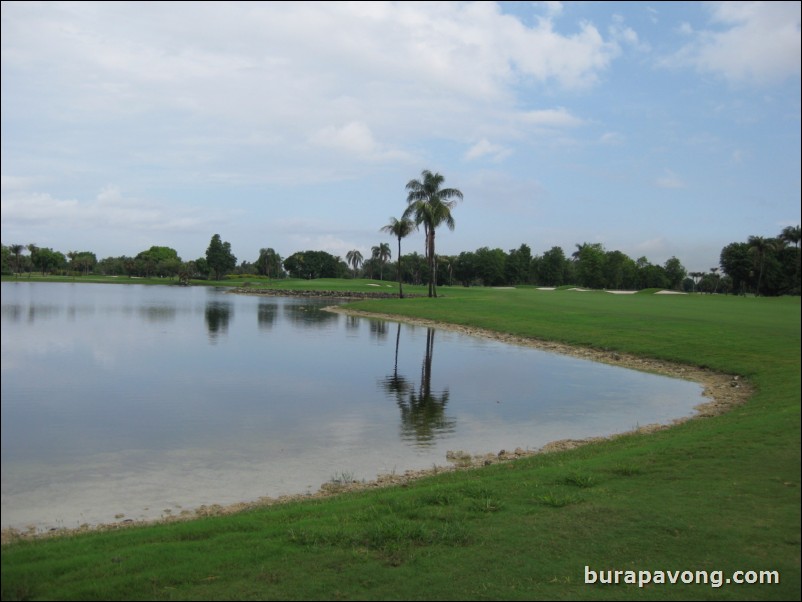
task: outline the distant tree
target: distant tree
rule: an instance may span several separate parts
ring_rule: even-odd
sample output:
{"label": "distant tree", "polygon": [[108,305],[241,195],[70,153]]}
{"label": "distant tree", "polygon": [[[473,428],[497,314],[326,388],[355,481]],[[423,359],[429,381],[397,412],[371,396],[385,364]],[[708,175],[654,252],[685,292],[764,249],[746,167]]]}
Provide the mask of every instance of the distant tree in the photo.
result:
{"label": "distant tree", "polygon": [[265,276],[268,278],[277,278],[281,273],[281,267],[282,261],[280,255],[272,248],[262,248],[259,253],[259,257],[256,262],[257,269],[257,273]]}
{"label": "distant tree", "polygon": [[354,249],[347,252],[346,255],[346,263],[351,266],[354,272],[354,278],[358,278],[358,271],[359,267],[363,264],[363,256],[359,250]]}
{"label": "distant tree", "polygon": [[497,248],[492,250],[487,247],[483,247],[476,250],[475,255],[475,274],[482,282],[484,286],[502,286],[505,282],[505,265],[507,257],[503,250]]}
{"label": "distant tree", "polygon": [[759,236],[750,236],[748,240],[749,250],[753,255],[758,269],[758,276],[756,294],[760,296],[765,265],[766,255],[776,248],[774,240]]}
{"label": "distant tree", "polygon": [[545,252],[540,260],[538,270],[538,283],[548,286],[560,286],[566,283],[566,274],[568,261],[562,248],[558,246],[554,246],[549,251]]}
{"label": "distant tree", "polygon": [[687,274],[687,271],[681,263],[680,260],[673,256],[665,262],[664,269],[669,282],[669,287],[673,290],[680,290],[682,282],[685,278]]}
{"label": "distant tree", "polygon": [[404,213],[404,217],[413,219],[417,225],[423,224],[426,240],[426,256],[429,267],[429,297],[436,297],[436,280],[435,231],[443,222],[452,231],[456,225],[451,212],[457,202],[463,198],[462,192],[454,188],[441,188],[445,178],[440,174],[423,169],[420,180],[413,179],[406,184],[408,208]]}
{"label": "distant tree", "polygon": [[221,280],[236,267],[236,258],[231,251],[231,246],[229,242],[222,242],[219,234],[214,234],[206,251],[206,261],[210,270],[212,280]]}
{"label": "distant tree", "polygon": [[512,285],[529,283],[532,261],[532,256],[530,247],[522,243],[518,249],[511,249],[506,257],[505,266],[505,279],[506,283]]}
{"label": "distant tree", "polygon": [[14,272],[19,274],[20,259],[22,251],[25,249],[25,246],[21,244],[13,244],[8,247],[15,260],[14,263]]}
{"label": "distant tree", "polygon": [[42,275],[66,268],[67,262],[65,255],[50,248],[41,248],[31,245],[33,248],[31,255],[33,266],[40,270]]}
{"label": "distant tree", "polygon": [[290,256],[284,260],[284,267],[293,277],[306,279],[329,278],[336,278],[344,276],[347,270],[347,266],[337,258],[324,251],[309,251],[298,252]]}
{"label": "distant tree", "polygon": [[399,298],[403,298],[402,275],[401,258],[402,260],[401,245],[401,240],[410,234],[416,227],[414,223],[410,219],[403,217],[400,220],[394,217],[390,217],[388,224],[382,227],[380,230],[396,237],[398,241],[398,259],[397,276],[399,287]]}
{"label": "distant tree", "polygon": [[635,263],[625,254],[618,250],[606,252],[603,264],[603,271],[605,284],[605,288],[619,290],[632,287],[636,268]]}
{"label": "distant tree", "polygon": [[84,251],[80,252],[71,252],[70,265],[73,270],[80,272],[85,276],[94,269],[98,262],[95,254],[88,251]]}
{"label": "distant tree", "polygon": [[391,257],[391,252],[390,247],[388,243],[380,243],[379,245],[372,247],[372,253],[373,259],[377,260],[379,264],[380,268],[380,280],[383,280],[383,271],[384,265]]}
{"label": "distant tree", "polygon": [[4,245],[0,245],[0,273],[4,274],[13,274],[14,272],[13,264],[12,259],[12,253],[8,246]]}
{"label": "distant tree", "polygon": [[584,243],[576,245],[577,250],[573,255],[576,265],[576,270],[580,285],[588,288],[599,289],[605,288],[606,282],[604,273],[605,265],[606,253],[603,247],[600,243]]}
{"label": "distant tree", "polygon": [[461,252],[457,257],[454,264],[454,275],[459,282],[464,286],[469,287],[477,278],[477,260],[476,253],[472,252]]}
{"label": "distant tree", "polygon": [[790,280],[790,284],[788,287],[789,292],[796,294],[800,294],[800,277],[802,270],[802,255],[800,252],[800,225],[795,226],[789,226],[783,229],[780,235],[780,239],[788,243],[794,245],[793,266],[793,270],[789,276]]}
{"label": "distant tree", "polygon": [[147,277],[155,276],[168,277],[172,277],[176,276],[182,265],[181,259],[176,250],[165,246],[151,246],[148,250],[140,252],[134,259],[134,269],[137,275]]}
{"label": "distant tree", "polygon": [[753,263],[749,253],[749,244],[734,242],[724,247],[720,254],[720,265],[723,272],[730,278],[732,291],[736,293],[741,294],[745,292],[746,288],[750,285],[753,271],[752,267]]}
{"label": "distant tree", "polygon": [[783,229],[780,238],[785,241],[789,244],[793,244],[797,248],[799,248],[800,238],[801,238],[800,227],[799,225],[795,226],[789,226]]}

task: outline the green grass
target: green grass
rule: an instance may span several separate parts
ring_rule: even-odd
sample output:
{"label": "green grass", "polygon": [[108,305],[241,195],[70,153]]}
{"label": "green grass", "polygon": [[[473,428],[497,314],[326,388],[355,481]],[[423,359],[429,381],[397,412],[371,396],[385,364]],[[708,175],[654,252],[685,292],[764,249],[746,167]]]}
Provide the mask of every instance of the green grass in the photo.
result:
{"label": "green grass", "polygon": [[[695,420],[649,435],[629,435],[563,452],[540,455],[477,469],[444,473],[403,486],[251,510],[236,515],[15,543],[2,550],[2,599],[639,599],[799,599],[800,593],[800,300],[706,296],[612,295],[594,292],[442,288],[440,299],[368,300],[352,305],[361,310],[441,320],[515,334],[650,356],[738,374],[750,380],[757,390],[751,401],[719,417]],[[777,570],[781,579],[780,585],[616,585],[584,585],[584,566],[597,570],[722,570],[725,577],[738,570]],[[316,283],[332,291],[338,282]]]}

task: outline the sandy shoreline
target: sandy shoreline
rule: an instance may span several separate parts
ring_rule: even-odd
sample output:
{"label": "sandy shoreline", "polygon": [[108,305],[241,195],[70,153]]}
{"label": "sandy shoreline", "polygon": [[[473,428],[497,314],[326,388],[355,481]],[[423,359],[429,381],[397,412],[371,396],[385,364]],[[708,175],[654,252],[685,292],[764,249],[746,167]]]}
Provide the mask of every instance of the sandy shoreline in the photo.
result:
{"label": "sandy shoreline", "polygon": [[17,540],[83,532],[111,530],[132,526],[168,522],[235,513],[255,508],[335,495],[343,492],[398,485],[441,472],[474,468],[543,453],[567,450],[591,443],[634,433],[647,433],[666,429],[688,420],[719,415],[744,402],[751,396],[753,389],[743,378],[687,365],[677,364],[616,352],[603,351],[517,336],[474,327],[468,327],[430,320],[352,310],[337,306],[323,308],[329,312],[435,328],[493,340],[509,344],[534,348],[550,352],[640,371],[688,380],[700,384],[706,401],[695,407],[696,415],[677,419],[670,423],[645,425],[634,430],[607,437],[593,437],[582,439],[566,439],[553,441],[536,450],[505,450],[474,456],[458,450],[449,451],[446,457],[448,464],[424,470],[411,470],[401,473],[379,475],[375,480],[344,483],[326,482],[314,493],[260,498],[254,501],[227,505],[213,505],[205,506],[173,516],[144,521],[127,520],[115,523],[87,526],[74,529],[54,529],[43,533],[33,530],[3,529],[1,539],[3,545]]}

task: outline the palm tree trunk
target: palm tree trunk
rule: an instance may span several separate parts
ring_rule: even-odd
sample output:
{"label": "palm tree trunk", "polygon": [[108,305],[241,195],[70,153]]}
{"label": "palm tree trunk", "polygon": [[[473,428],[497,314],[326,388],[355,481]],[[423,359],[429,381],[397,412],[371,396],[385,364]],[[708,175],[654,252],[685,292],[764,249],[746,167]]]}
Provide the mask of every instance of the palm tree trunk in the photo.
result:
{"label": "palm tree trunk", "polygon": [[430,228],[429,239],[429,251],[428,249],[430,272],[429,293],[429,297],[437,297],[436,288],[436,264],[434,252],[435,250],[435,232],[434,228]]}
{"label": "palm tree trunk", "polygon": [[398,275],[399,291],[399,298],[403,298],[402,283],[401,260],[401,238],[399,235],[398,240],[398,272],[397,277]]}

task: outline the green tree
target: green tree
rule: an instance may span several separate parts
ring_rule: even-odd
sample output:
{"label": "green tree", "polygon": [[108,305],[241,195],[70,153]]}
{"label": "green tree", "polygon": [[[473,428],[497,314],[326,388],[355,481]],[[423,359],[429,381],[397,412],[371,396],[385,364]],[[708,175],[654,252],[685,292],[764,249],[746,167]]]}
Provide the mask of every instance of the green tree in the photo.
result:
{"label": "green tree", "polygon": [[445,178],[440,174],[423,169],[420,180],[412,179],[406,185],[408,207],[403,216],[407,218],[412,218],[418,226],[423,223],[426,241],[426,256],[429,267],[429,297],[436,297],[436,271],[435,234],[437,227],[445,223],[450,230],[454,230],[455,224],[451,211],[459,200],[463,198],[462,192],[455,188],[441,188]]}
{"label": "green tree", "polygon": [[673,256],[665,262],[664,267],[669,283],[669,287],[673,290],[680,290],[681,285],[687,274],[687,271],[681,263],[680,260]]}
{"label": "green tree", "polygon": [[351,266],[354,272],[354,278],[358,278],[358,272],[359,268],[363,263],[363,256],[359,250],[354,249],[347,252],[346,255],[346,263]]}
{"label": "green tree", "polygon": [[206,261],[210,271],[213,280],[219,280],[223,278],[237,266],[236,258],[231,251],[231,246],[229,242],[222,242],[219,234],[214,234],[206,251]]}
{"label": "green tree", "polygon": [[415,223],[403,216],[400,220],[394,217],[390,217],[389,223],[381,228],[380,230],[396,237],[398,241],[398,261],[397,276],[399,287],[399,298],[403,298],[401,258],[402,260],[401,247],[401,240],[410,234],[416,228]]}
{"label": "green tree", "polygon": [[539,283],[546,286],[560,286],[567,283],[566,275],[567,275],[569,261],[566,257],[562,248],[558,246],[554,246],[548,251],[544,253],[539,263],[538,278]]}
{"label": "green tree", "polygon": [[596,289],[600,289],[605,288],[606,283],[605,276],[605,264],[606,254],[603,246],[599,243],[585,243],[581,244],[576,244],[577,250],[573,255],[577,268],[577,274],[580,286]]}
{"label": "green tree", "polygon": [[507,255],[505,263],[505,277],[506,283],[511,285],[520,284],[527,284],[530,280],[530,274],[532,263],[532,258],[530,246],[522,243],[518,249],[511,249]]}
{"label": "green tree", "polygon": [[796,248],[800,248],[799,247],[800,240],[802,236],[799,225],[795,226],[789,226],[783,229],[780,238],[785,241],[789,244],[793,244]]}
{"label": "green tree", "polygon": [[25,246],[21,244],[13,244],[8,247],[10,251],[14,256],[15,259],[14,264],[14,272],[18,274],[19,270],[21,253],[25,248]]}
{"label": "green tree", "polygon": [[722,270],[732,281],[732,291],[737,294],[742,294],[751,283],[753,270],[752,269],[752,262],[749,253],[749,244],[734,242],[724,247],[720,254],[720,266]]}
{"label": "green tree", "polygon": [[[347,272],[347,266],[337,258],[324,251],[309,251],[298,252],[288,257],[284,262],[284,266],[290,273],[293,277],[306,279],[329,278],[338,278],[344,276]],[[342,270],[339,268],[342,264]]]}
{"label": "green tree", "polygon": [[475,255],[475,265],[476,275],[482,282],[483,286],[499,286],[505,284],[505,267],[507,256],[501,248],[491,249],[487,247],[483,247],[476,250]]}
{"label": "green tree", "polygon": [[383,280],[383,271],[384,265],[391,256],[391,251],[388,243],[380,243],[379,245],[372,247],[372,258],[378,262],[380,266],[380,280]]}
{"label": "green tree", "polygon": [[40,270],[42,275],[66,268],[67,260],[65,256],[61,253],[49,248],[39,248],[32,244],[29,248],[33,247],[31,254],[33,266]]}
{"label": "green tree", "polygon": [[767,254],[775,250],[775,244],[773,240],[760,236],[750,236],[748,240],[749,250],[754,257],[758,270],[758,278],[756,292],[757,296],[761,294],[761,288],[766,259]]}
{"label": "green tree", "polygon": [[70,265],[73,270],[83,273],[84,276],[88,275],[90,271],[94,269],[98,262],[95,254],[88,251],[84,251],[80,252],[70,252]]}
{"label": "green tree", "polygon": [[268,278],[273,278],[278,277],[281,273],[281,257],[273,248],[261,248],[259,254],[256,264],[258,274],[266,276]]}

